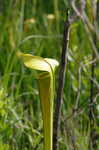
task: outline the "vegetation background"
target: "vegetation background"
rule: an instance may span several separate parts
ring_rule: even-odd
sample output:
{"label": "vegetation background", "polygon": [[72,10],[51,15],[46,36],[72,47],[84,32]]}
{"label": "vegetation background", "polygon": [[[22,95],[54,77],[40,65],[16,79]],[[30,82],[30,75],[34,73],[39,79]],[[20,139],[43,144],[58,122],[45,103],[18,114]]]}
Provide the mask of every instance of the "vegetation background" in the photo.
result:
{"label": "vegetation background", "polygon": [[[39,150],[43,149],[43,125],[38,90],[35,75],[36,77],[36,72],[28,69],[24,67],[16,56],[16,51],[19,50],[25,53],[29,53],[40,56],[45,57],[49,57],[54,58],[60,61],[60,58],[62,46],[62,37],[66,10],[69,6],[68,1],[50,0],[49,1],[41,0],[0,0],[0,150]],[[94,150],[99,150],[99,83],[99,61],[95,61],[94,78],[92,78],[92,67],[93,51],[93,46],[90,42],[90,36],[94,40],[96,35],[94,35],[98,30],[95,32],[91,32],[89,37],[86,31],[85,26],[82,20],[78,18],[71,26],[69,41],[68,60],[67,68],[66,73],[66,80],[65,84],[62,108],[61,117],[61,121],[59,135],[59,150],[89,150],[90,137],[92,137],[94,148]],[[94,88],[94,103],[91,103],[94,108],[94,116],[92,119],[89,114],[90,110],[90,97],[91,95],[92,83]],[[92,16],[91,11],[91,0],[87,0],[87,5],[85,11],[90,20]],[[98,53],[99,44],[95,42],[94,47],[95,45]],[[79,6],[80,1],[76,4]],[[92,136],[89,135],[93,132]],[[57,86],[57,80],[56,83]]]}

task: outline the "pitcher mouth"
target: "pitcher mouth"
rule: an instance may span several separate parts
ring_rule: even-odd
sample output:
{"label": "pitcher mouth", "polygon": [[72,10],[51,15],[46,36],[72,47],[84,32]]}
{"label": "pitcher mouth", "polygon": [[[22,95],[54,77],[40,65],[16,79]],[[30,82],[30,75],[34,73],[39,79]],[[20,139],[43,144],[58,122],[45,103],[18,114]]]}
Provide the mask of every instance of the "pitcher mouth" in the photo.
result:
{"label": "pitcher mouth", "polygon": [[37,79],[41,80],[39,79],[49,78],[50,76],[49,72],[45,71],[45,72],[39,74],[37,78]]}

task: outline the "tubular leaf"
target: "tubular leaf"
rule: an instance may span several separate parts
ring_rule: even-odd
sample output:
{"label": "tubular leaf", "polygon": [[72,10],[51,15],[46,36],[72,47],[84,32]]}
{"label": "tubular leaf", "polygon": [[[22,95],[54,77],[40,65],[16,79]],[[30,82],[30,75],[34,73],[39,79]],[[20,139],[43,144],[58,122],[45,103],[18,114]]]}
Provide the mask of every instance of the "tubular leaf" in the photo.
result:
{"label": "tubular leaf", "polygon": [[37,56],[33,56],[29,54],[24,54],[20,52],[18,52],[18,56],[22,59],[26,67],[37,70],[43,71],[43,73],[39,74],[38,79],[39,91],[41,103],[42,116],[43,120],[44,136],[44,149],[47,150],[52,150],[52,146],[53,130],[53,106],[54,92],[55,82],[54,84],[55,69],[58,65],[58,62],[56,60],[48,58],[44,58]]}

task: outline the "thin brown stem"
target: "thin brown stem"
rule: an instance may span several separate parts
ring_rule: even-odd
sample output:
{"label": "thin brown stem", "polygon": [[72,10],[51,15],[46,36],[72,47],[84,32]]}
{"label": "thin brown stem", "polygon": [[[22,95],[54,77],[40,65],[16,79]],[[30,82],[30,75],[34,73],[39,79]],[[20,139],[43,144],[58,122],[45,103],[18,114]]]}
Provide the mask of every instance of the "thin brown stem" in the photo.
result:
{"label": "thin brown stem", "polygon": [[68,49],[69,37],[69,32],[70,26],[69,19],[68,16],[64,24],[64,27],[63,40],[62,52],[61,57],[60,67],[59,74],[58,84],[57,95],[55,103],[56,102],[54,117],[53,130],[53,150],[57,150],[58,149],[57,144],[58,146],[58,131],[60,123],[60,118],[61,106],[63,95],[63,91],[65,79],[66,66],[67,62],[67,53]]}

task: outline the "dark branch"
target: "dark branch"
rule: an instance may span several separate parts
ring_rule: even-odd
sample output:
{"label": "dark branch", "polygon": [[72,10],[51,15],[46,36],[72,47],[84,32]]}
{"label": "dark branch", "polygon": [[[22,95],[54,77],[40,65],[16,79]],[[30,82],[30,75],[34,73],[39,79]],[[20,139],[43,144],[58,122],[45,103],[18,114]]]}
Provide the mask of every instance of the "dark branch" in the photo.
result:
{"label": "dark branch", "polygon": [[63,40],[62,52],[61,57],[60,67],[59,74],[58,84],[57,95],[55,103],[56,102],[54,117],[53,129],[54,127],[53,132],[53,150],[57,150],[58,138],[58,130],[60,122],[60,118],[61,106],[63,95],[63,91],[65,79],[65,75],[67,60],[68,42],[69,44],[69,31],[70,25],[69,18],[67,15],[67,18],[64,24],[64,27]]}

